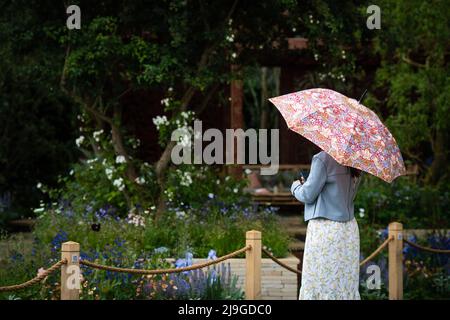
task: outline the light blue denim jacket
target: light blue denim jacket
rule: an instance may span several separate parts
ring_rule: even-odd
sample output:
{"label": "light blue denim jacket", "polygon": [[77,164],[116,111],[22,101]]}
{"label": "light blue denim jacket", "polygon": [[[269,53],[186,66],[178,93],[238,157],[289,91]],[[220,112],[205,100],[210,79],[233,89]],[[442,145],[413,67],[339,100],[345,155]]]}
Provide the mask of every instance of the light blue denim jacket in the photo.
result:
{"label": "light blue denim jacket", "polygon": [[363,174],[357,179],[352,178],[348,167],[340,165],[335,159],[325,152],[321,151],[313,156],[310,172],[306,181],[303,185],[297,181],[292,184],[291,191],[295,198],[305,204],[305,211],[304,220],[307,221],[311,219],[320,217],[336,221],[349,221],[353,219],[354,215],[354,204],[353,202]]}

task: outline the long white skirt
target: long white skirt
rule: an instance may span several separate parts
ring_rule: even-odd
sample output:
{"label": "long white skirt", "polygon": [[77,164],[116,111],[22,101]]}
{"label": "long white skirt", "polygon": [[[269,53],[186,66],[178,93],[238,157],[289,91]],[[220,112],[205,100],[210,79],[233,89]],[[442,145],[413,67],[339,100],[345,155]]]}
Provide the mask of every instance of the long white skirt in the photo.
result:
{"label": "long white skirt", "polygon": [[359,289],[359,266],[360,246],[359,229],[355,218],[347,222],[339,222],[321,218],[313,219],[308,222],[302,269],[302,281],[299,296],[299,300],[360,300]]}

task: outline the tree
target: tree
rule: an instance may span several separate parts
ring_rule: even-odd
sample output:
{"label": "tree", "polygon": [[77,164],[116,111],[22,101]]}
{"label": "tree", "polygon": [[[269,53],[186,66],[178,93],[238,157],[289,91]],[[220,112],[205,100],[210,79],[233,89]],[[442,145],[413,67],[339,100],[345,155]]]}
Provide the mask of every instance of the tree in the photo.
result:
{"label": "tree", "polygon": [[[9,193],[12,198],[11,209],[15,214],[9,218],[16,218],[20,215],[29,215],[31,207],[36,206],[42,195],[37,187],[38,182],[54,185],[58,174],[67,174],[71,163],[76,159],[77,151],[74,143],[76,107],[59,90],[57,80],[61,70],[58,64],[58,48],[51,41],[47,41],[46,27],[50,24],[58,23],[54,19],[58,10],[50,0],[40,11],[34,2],[14,1],[0,4],[0,164],[0,194]],[[60,24],[65,20],[60,19]]]}
{"label": "tree", "polygon": [[[379,4],[382,10],[382,29],[377,33],[376,42],[376,51],[381,57],[381,66],[377,72],[377,87],[382,93],[383,98],[379,98],[379,104],[386,104],[388,108],[388,122],[397,138],[403,153],[427,171],[425,182],[435,184],[448,179],[449,139],[449,131],[450,115],[449,111],[450,85],[448,58],[448,41],[450,34],[448,23],[448,15],[450,4],[445,1],[431,1],[427,2],[415,1],[384,1]],[[426,164],[426,159],[432,159],[431,166]]]}
{"label": "tree", "polygon": [[[161,125],[160,141],[164,149],[160,158],[154,165],[159,190],[157,203],[159,215],[164,211],[164,188],[167,169],[170,164],[170,153],[176,142],[170,141],[170,132],[180,124],[185,125],[186,111],[193,111],[197,114],[215,107],[209,103],[232,78],[245,75],[231,73],[230,64],[246,66],[260,63],[261,57],[293,55],[314,57],[318,64],[317,69],[324,81],[333,81],[339,83],[351,83],[351,78],[344,79],[344,74],[355,72],[354,56],[349,49],[353,45],[358,46],[364,37],[361,32],[353,32],[355,25],[361,22],[361,8],[353,2],[338,5],[331,1],[307,1],[275,0],[259,2],[221,1],[156,1],[149,4],[145,1],[102,1],[98,2],[78,1],[82,17],[81,30],[69,30],[65,27],[64,6],[56,7],[50,1],[34,2],[17,1],[5,11],[12,15],[23,7],[26,14],[32,17],[34,27],[42,33],[39,41],[47,46],[46,51],[30,52],[34,64],[39,64],[43,58],[51,62],[51,68],[60,70],[59,77],[45,80],[53,86],[58,85],[59,92],[80,108],[79,116],[85,120],[83,130],[91,134],[103,130],[109,133],[112,141],[109,145],[100,144],[92,137],[88,138],[89,148],[81,148],[87,158],[102,157],[107,153],[125,159],[126,167],[123,178],[130,182],[130,188],[121,188],[129,206],[133,205],[133,196],[146,193],[139,184],[140,170],[139,161],[127,145],[127,131],[122,120],[125,106],[122,102],[122,98],[141,89],[158,89],[167,96],[163,101],[168,119]],[[295,36],[308,38],[308,49],[301,53],[292,53],[288,48],[287,38]],[[18,43],[10,32],[6,43]],[[5,29],[14,29],[14,25],[6,22]]]}

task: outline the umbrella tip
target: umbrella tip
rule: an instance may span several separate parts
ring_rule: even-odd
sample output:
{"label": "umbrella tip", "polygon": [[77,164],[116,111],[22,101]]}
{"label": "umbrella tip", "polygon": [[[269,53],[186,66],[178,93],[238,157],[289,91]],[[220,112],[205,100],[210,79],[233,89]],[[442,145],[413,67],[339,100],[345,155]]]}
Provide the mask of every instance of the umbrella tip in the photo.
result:
{"label": "umbrella tip", "polygon": [[358,101],[358,103],[362,103],[361,102],[365,96],[367,92],[367,89],[365,89],[365,90]]}

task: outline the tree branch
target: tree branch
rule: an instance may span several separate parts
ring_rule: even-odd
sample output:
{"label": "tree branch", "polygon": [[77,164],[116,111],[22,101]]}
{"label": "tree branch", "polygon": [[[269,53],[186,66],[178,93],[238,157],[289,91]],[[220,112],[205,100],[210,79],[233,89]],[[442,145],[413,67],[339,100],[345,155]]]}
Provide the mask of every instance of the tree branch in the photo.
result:
{"label": "tree branch", "polygon": [[406,56],[404,55],[402,55],[402,61],[404,61],[406,63],[416,67],[422,68],[426,68],[426,65],[424,64],[419,63],[412,60]]}

